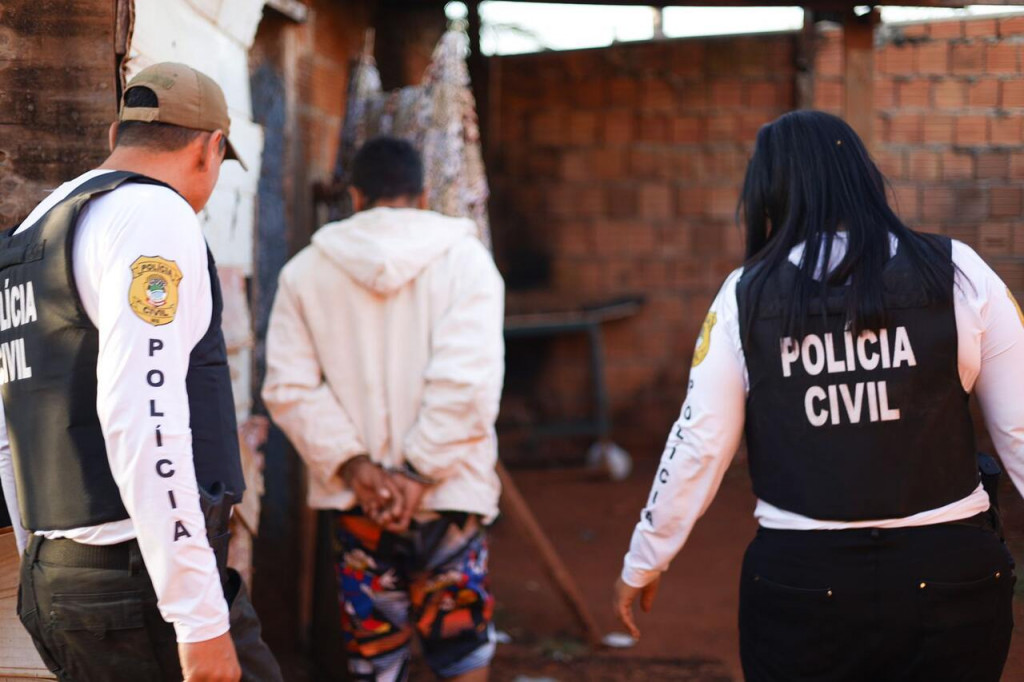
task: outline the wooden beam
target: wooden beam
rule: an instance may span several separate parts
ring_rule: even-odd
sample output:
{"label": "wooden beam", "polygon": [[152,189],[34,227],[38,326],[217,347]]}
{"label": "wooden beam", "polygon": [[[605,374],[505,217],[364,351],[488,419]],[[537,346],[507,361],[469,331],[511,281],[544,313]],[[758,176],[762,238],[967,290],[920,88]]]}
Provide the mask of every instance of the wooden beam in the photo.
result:
{"label": "wooden beam", "polygon": [[873,133],[874,123],[874,32],[876,24],[880,21],[880,14],[876,8],[863,16],[859,16],[851,10],[845,15],[843,41],[845,85],[844,91],[845,95],[843,112],[846,120],[862,138],[866,147],[871,150],[874,139]]}
{"label": "wooden beam", "polygon": [[[797,3],[792,0],[723,0],[714,3],[707,0],[673,0],[671,6],[729,7],[792,6]],[[962,8],[968,5],[1015,6],[1024,6],[1024,0],[987,0],[981,3],[965,0],[913,0],[913,7],[931,7]],[[652,0],[512,0],[526,4],[538,2],[560,4],[611,5],[650,6],[656,3]],[[817,10],[840,11],[863,5],[863,2],[843,2],[839,0],[806,0],[797,4],[804,8]],[[382,5],[390,7],[424,7],[432,4],[442,6],[446,4],[447,0],[383,0]],[[907,6],[907,0],[876,0],[870,4],[876,6],[892,5],[897,6]]]}
{"label": "wooden beam", "polygon": [[816,26],[816,13],[805,9],[803,26],[797,44],[796,69],[796,106],[800,109],[808,109],[814,107],[815,77],[815,72],[814,68],[818,34]]}
{"label": "wooden beam", "polygon": [[601,631],[579,589],[575,580],[542,528],[505,467],[499,461],[497,471],[502,487],[502,505],[507,515],[515,519],[524,531],[537,552],[542,564],[581,626],[588,643],[595,648],[601,647],[602,638]]}

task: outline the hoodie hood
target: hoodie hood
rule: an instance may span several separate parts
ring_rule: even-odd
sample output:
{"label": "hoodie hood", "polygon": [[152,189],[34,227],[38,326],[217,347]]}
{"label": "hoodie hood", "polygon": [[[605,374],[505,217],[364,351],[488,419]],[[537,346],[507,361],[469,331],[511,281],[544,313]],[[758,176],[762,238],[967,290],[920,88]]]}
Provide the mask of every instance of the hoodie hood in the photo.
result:
{"label": "hoodie hood", "polygon": [[448,217],[435,212],[415,209],[381,207],[358,213],[346,220],[326,224],[313,235],[312,244],[364,287],[380,294],[392,293],[417,277],[426,267],[449,251],[457,242],[478,232],[475,223],[469,219]]}

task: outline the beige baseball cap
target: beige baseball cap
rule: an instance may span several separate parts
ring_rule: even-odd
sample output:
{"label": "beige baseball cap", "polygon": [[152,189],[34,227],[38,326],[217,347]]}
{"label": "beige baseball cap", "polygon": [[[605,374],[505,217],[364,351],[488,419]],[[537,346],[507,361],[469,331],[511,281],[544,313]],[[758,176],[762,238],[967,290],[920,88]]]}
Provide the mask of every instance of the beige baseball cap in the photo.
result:
{"label": "beige baseball cap", "polygon": [[[197,70],[181,63],[163,62],[145,68],[128,82],[125,92],[136,86],[145,86],[155,93],[158,101],[158,107],[126,107],[122,99],[119,121],[160,122],[198,130],[209,131],[222,130],[227,138],[230,131],[230,119],[225,98],[222,90],[213,79]],[[243,168],[247,168],[228,137],[225,158],[237,160]]]}

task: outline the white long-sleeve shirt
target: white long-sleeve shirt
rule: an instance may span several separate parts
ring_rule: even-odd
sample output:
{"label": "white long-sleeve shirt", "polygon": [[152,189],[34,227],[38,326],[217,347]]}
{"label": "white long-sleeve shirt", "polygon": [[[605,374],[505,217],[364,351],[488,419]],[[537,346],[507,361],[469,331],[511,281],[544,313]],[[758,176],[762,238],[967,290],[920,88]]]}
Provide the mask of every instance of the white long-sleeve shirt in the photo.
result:
{"label": "white long-sleeve shirt", "polygon": [[[130,519],[95,526],[58,531],[42,528],[29,529],[49,539],[68,538],[89,545],[111,545],[137,538],[164,619],[174,625],[178,642],[199,642],[216,637],[228,631],[228,611],[200,506],[192,453],[189,402],[185,384],[191,351],[210,326],[212,303],[206,244],[196,215],[182,198],[167,187],[130,183],[90,201],[80,215],[73,247],[73,271],[82,305],[99,334],[97,407],[111,471]],[[129,304],[129,291],[136,276],[131,267],[141,257],[172,261],[181,273],[173,322],[155,326],[144,320]],[[19,531],[18,548],[23,551],[27,536],[20,523],[6,425],[0,414],[0,476],[14,527]],[[31,213],[17,231],[28,229],[49,209],[81,183],[106,171],[91,171],[59,187]]]}
{"label": "white long-sleeve shirt", "polygon": [[[703,357],[691,370],[689,388],[681,413],[669,436],[647,504],[636,527],[623,565],[622,580],[635,587],[642,587],[660,575],[683,546],[698,518],[704,513],[716,493],[742,437],[749,384],[740,333],[736,289],[742,268],[729,275],[710,309],[710,314],[696,353]],[[958,269],[954,303],[958,342],[958,369],[964,390],[976,394],[998,455],[1018,490],[1024,491],[1024,401],[1019,400],[1024,383],[1024,317],[1006,285],[969,246],[954,240],[952,258]],[[774,529],[807,530],[843,529],[860,527],[889,528],[919,526],[965,519],[988,509],[990,501],[980,484],[969,496],[948,505],[902,518],[853,522],[808,518],[758,500],[754,513],[761,526]],[[845,235],[840,235],[834,248],[830,269],[839,263],[845,253]],[[798,246],[790,254],[791,263],[800,263],[804,249]],[[893,237],[893,254],[899,245]]]}

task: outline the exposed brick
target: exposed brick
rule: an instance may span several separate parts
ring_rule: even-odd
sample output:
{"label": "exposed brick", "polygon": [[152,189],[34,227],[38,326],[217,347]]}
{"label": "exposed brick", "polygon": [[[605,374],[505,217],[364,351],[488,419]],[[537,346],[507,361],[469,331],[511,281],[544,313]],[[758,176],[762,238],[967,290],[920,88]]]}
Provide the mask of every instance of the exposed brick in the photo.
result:
{"label": "exposed brick", "polygon": [[997,107],[999,104],[999,82],[993,79],[984,79],[971,83],[968,87],[968,102],[971,107]]}
{"label": "exposed brick", "polygon": [[706,211],[708,194],[706,188],[687,185],[678,190],[676,206],[678,215],[683,216],[690,216],[694,217],[703,215]]}
{"label": "exposed brick", "polygon": [[1014,151],[1010,153],[1010,168],[1009,177],[1016,179],[1024,179],[1024,151]]}
{"label": "exposed brick", "polygon": [[931,23],[931,36],[933,40],[946,39],[960,39],[963,35],[963,22],[959,19],[945,20],[936,21]]}
{"label": "exposed brick", "polygon": [[948,151],[942,153],[942,176],[944,180],[953,180],[966,179],[974,177],[975,167],[974,158],[972,154],[966,152]]}
{"label": "exposed brick", "polygon": [[672,193],[668,185],[662,184],[645,184],[639,190],[639,216],[645,220],[669,220],[673,214],[673,202]]}
{"label": "exposed brick", "polygon": [[1013,234],[1012,239],[1013,240],[1012,253],[1015,256],[1024,256],[1024,224],[1014,224],[1012,230]]}
{"label": "exposed brick", "polygon": [[647,115],[642,115],[638,122],[638,130],[637,139],[646,142],[650,142],[667,143],[671,141],[672,133],[672,123],[667,112]]}
{"label": "exposed brick", "polygon": [[944,41],[919,44],[916,48],[916,71],[923,75],[946,75],[950,69],[950,48],[948,43]]}
{"label": "exposed brick", "polygon": [[598,140],[600,118],[598,112],[588,111],[571,111],[569,117],[569,139],[571,143],[575,145],[586,146],[596,144]]}
{"label": "exposed brick", "polygon": [[743,106],[744,92],[744,85],[742,81],[734,79],[718,79],[711,84],[710,104],[716,109],[727,108],[738,108]]}
{"label": "exposed brick", "polygon": [[710,189],[708,211],[711,217],[723,219],[731,219],[735,214],[738,198],[736,190],[732,188],[715,187]]}
{"label": "exposed brick", "polygon": [[637,215],[638,205],[638,199],[636,189],[630,186],[618,185],[614,185],[606,189],[607,207],[606,213],[609,217],[616,218],[630,218]]}
{"label": "exposed brick", "polygon": [[1016,79],[1001,82],[1000,106],[1004,108],[1019,108],[1024,107],[1024,80]]}
{"label": "exposed brick", "polygon": [[982,73],[984,69],[985,53],[985,44],[972,43],[974,44],[955,44],[952,46],[951,65],[951,71],[955,74],[978,74]]}
{"label": "exposed brick", "polygon": [[1024,16],[1016,16],[999,19],[999,35],[1004,38],[1010,36],[1024,34]]}
{"label": "exposed brick", "polygon": [[750,85],[747,89],[747,100],[746,105],[752,108],[769,108],[788,107],[790,103],[786,99],[783,93],[783,88],[781,83],[771,82],[757,82]]}
{"label": "exposed brick", "polygon": [[738,141],[752,145],[755,141],[757,135],[762,126],[770,121],[771,117],[767,117],[763,114],[759,113],[741,113],[739,118]]}
{"label": "exposed brick", "polygon": [[985,64],[985,70],[989,73],[1017,73],[1019,70],[1019,45],[1007,42],[997,44],[989,45],[986,51]]}
{"label": "exposed brick", "polygon": [[625,77],[616,77],[608,80],[608,96],[610,105],[614,107],[635,107],[639,97],[639,85],[636,79]]}
{"label": "exposed brick", "polygon": [[954,210],[945,216],[946,221],[951,219],[956,221],[978,223],[986,219],[988,212],[988,196],[985,190],[976,186],[954,187]]}
{"label": "exposed brick", "polygon": [[901,108],[926,108],[930,106],[930,93],[931,87],[929,81],[922,79],[915,79],[898,83],[898,103]]}
{"label": "exposed brick", "polygon": [[606,198],[603,188],[596,186],[590,185],[577,188],[575,192],[574,201],[575,214],[580,216],[591,217],[598,217],[605,214]]}
{"label": "exposed brick", "polygon": [[886,133],[886,140],[891,143],[898,144],[917,144],[922,142],[923,136],[922,116],[918,114],[907,114],[899,113],[889,117]]}
{"label": "exposed brick", "polygon": [[712,142],[723,141],[730,141],[734,140],[739,130],[739,122],[738,117],[732,114],[717,114],[710,117],[707,122],[707,139]]}
{"label": "exposed brick", "polygon": [[618,109],[606,112],[604,117],[603,134],[603,140],[605,144],[627,144],[633,141],[636,131],[636,122],[634,112],[628,109]]}
{"label": "exposed brick", "polygon": [[[814,95],[815,103],[815,107],[824,110],[838,110],[842,108],[843,104],[843,86],[842,81],[817,79],[815,83],[815,90]],[[890,92],[892,87],[890,83]]]}
{"label": "exposed brick", "polygon": [[566,112],[559,110],[547,110],[536,114],[529,120],[529,136],[531,141],[541,145],[564,145],[567,139],[566,131],[568,119]]}
{"label": "exposed brick", "polygon": [[655,179],[660,178],[673,178],[672,157],[659,145],[657,146],[633,146],[629,151],[629,172],[632,177],[637,178]]}
{"label": "exposed brick", "polygon": [[926,38],[930,35],[930,24],[921,22],[921,23],[909,24],[902,26],[901,30],[904,37],[917,39]]}
{"label": "exposed brick", "polygon": [[612,147],[599,147],[588,151],[586,156],[589,169],[593,176],[599,179],[613,180],[624,177],[626,173],[626,156],[622,148]]}
{"label": "exposed brick", "polygon": [[1005,178],[1009,176],[1010,160],[1010,154],[1005,151],[980,151],[975,157],[975,177],[979,179]]}
{"label": "exposed brick", "polygon": [[957,118],[956,122],[955,143],[960,146],[978,146],[986,144],[988,140],[988,117],[980,115],[965,115]]}
{"label": "exposed brick", "polygon": [[882,73],[886,73],[894,75],[913,75],[916,71],[916,51],[913,46],[895,45],[888,45],[876,54],[876,62]]}
{"label": "exposed brick", "polygon": [[998,34],[998,25],[996,19],[971,19],[964,22],[964,32],[967,37],[996,37]]}
{"label": "exposed brick", "polygon": [[[979,253],[983,255],[1004,255],[1009,252],[1012,246],[1013,226],[1009,223],[986,223],[979,226],[978,247]],[[1017,214],[1020,210],[1020,197],[1018,193],[1017,200]],[[994,213],[992,217],[1001,217]]]}
{"label": "exposed brick", "polygon": [[994,217],[1019,217],[1021,213],[1021,206],[1022,196],[1020,187],[1007,187],[994,187],[990,188],[990,214]]}
{"label": "exposed brick", "polygon": [[843,62],[842,53],[842,47],[840,42],[836,36],[841,35],[836,33],[834,34],[826,34],[826,39],[823,45],[817,50],[815,62],[815,73],[822,76],[841,76],[843,72],[842,67]]}
{"label": "exposed brick", "polygon": [[[606,105],[606,96],[605,81],[601,79],[588,78],[574,83],[570,90],[572,103],[575,107],[590,108],[600,108]],[[552,95],[559,99],[565,99],[565,93],[561,86],[557,86]]]}
{"label": "exposed brick", "polygon": [[1020,116],[1015,114],[999,116],[991,118],[989,123],[990,127],[989,140],[992,145],[1005,146],[1017,146],[1021,144],[1022,140],[1022,121]]}
{"label": "exposed brick", "polygon": [[591,224],[587,221],[578,220],[559,223],[553,226],[554,239],[558,253],[568,256],[590,256],[594,251],[594,234]]}
{"label": "exposed brick", "polygon": [[890,203],[899,216],[906,221],[915,221],[919,218],[920,212],[920,194],[918,186],[913,184],[899,183],[893,183],[890,187]]}
{"label": "exposed brick", "polygon": [[669,83],[664,80],[655,78],[649,78],[644,81],[643,86],[643,91],[642,104],[645,109],[671,109],[675,107],[677,102],[676,91]]}
{"label": "exposed brick", "polygon": [[954,239],[956,239],[976,248],[978,240],[978,224],[974,223],[958,224],[951,224],[947,223],[942,226],[942,233]]}
{"label": "exposed brick", "polygon": [[964,83],[955,80],[943,79],[932,83],[932,100],[935,107],[941,109],[957,109],[963,107],[967,101],[966,87]]}
{"label": "exposed brick", "polygon": [[590,175],[590,170],[587,163],[587,157],[584,151],[572,150],[561,155],[560,164],[559,175],[561,179],[569,181],[582,181],[588,179]]}
{"label": "exposed brick", "polygon": [[672,44],[672,51],[669,57],[669,68],[672,73],[687,76],[694,76],[702,73],[704,66],[705,45],[703,41],[690,40],[692,41],[679,41]]}
{"label": "exposed brick", "polygon": [[703,138],[703,118],[696,116],[676,116],[671,120],[672,136],[672,141],[677,144],[694,144],[700,142]]}
{"label": "exposed brick", "polygon": [[955,203],[955,193],[952,188],[944,186],[928,187],[925,193],[926,198],[922,207],[921,215],[924,220],[931,221],[940,221],[947,220],[952,213],[956,210]]}
{"label": "exposed brick", "polygon": [[925,181],[938,180],[941,174],[940,156],[937,152],[919,151],[912,151],[908,157],[908,176],[910,180]]}
{"label": "exposed brick", "polygon": [[892,180],[905,179],[906,175],[905,153],[900,151],[892,151],[882,150],[874,153],[873,157],[880,171],[888,178]]}
{"label": "exposed brick", "polygon": [[[874,82],[874,105],[876,109],[889,109],[897,106],[897,85],[894,81],[887,79],[879,79]],[[842,106],[841,100],[838,106]]]}
{"label": "exposed brick", "polygon": [[955,124],[956,118],[950,115],[940,114],[932,114],[924,117],[923,130],[923,141],[927,144],[948,144],[952,143],[954,139]]}

